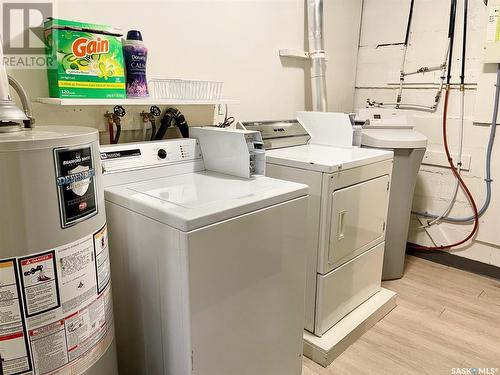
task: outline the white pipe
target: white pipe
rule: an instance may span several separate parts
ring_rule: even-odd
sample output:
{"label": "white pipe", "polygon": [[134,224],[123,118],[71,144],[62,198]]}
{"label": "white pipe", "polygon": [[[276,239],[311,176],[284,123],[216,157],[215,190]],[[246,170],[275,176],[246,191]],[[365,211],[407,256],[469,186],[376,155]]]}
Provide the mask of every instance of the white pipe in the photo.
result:
{"label": "white pipe", "polygon": [[408,47],[406,44],[404,47],[404,49],[401,64],[399,88],[395,106],[398,108],[402,100],[403,86],[405,74],[404,69]]}
{"label": "white pipe", "polygon": [[324,26],[323,0],[307,0],[308,25],[309,54],[311,61],[311,75],[312,103],[313,111],[326,112],[327,108],[326,69],[326,55],[324,47]]}
{"label": "white pipe", "polygon": [[442,66],[440,65],[441,66],[426,67],[422,67],[417,70],[409,72],[405,72],[404,75],[404,76],[408,76],[413,75],[426,73],[434,71],[442,70]]}
{"label": "white pipe", "polygon": [[[407,46],[404,47],[401,66],[400,75],[400,79],[396,103],[392,104],[399,109],[408,108],[422,108],[428,110],[432,112],[436,111],[437,107],[439,103],[444,85],[445,76],[447,67],[447,62],[448,56],[450,52],[451,42],[451,38],[448,38],[448,43],[445,55],[442,64],[438,67],[423,67],[418,70],[407,73],[404,70],[407,52]],[[441,70],[441,74],[439,87],[436,94],[434,98],[434,104],[430,106],[420,105],[406,104],[402,103],[402,97],[404,86],[404,81],[406,76],[417,74],[422,74],[427,72]]]}

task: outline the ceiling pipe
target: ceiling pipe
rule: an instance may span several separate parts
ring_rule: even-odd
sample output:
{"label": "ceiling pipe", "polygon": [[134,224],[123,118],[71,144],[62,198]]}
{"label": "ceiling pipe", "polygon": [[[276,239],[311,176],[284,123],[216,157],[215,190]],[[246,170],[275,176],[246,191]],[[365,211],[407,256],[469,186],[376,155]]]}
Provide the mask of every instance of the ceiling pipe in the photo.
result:
{"label": "ceiling pipe", "polygon": [[324,23],[323,0],[306,0],[307,5],[308,35],[309,52],[290,49],[281,49],[279,52],[280,57],[286,57],[304,59],[310,60],[310,69],[312,96],[312,107],[313,111],[322,112],[326,112],[328,107],[327,102],[326,75],[326,54],[324,46]]}
{"label": "ceiling pipe", "polygon": [[324,23],[323,0],[307,0],[308,26],[309,56],[311,63],[311,75],[312,103],[313,111],[326,112],[327,108],[326,70],[326,55],[324,45]]}

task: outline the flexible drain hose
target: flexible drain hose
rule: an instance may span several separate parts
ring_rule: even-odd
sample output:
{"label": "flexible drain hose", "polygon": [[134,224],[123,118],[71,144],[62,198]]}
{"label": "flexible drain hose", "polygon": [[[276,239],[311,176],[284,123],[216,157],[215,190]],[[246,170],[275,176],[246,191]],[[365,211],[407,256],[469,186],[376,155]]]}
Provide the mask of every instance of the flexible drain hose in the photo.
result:
{"label": "flexible drain hose", "polygon": [[[497,65],[497,75],[494,105],[493,113],[488,144],[485,164],[486,174],[485,182],[486,184],[486,197],[484,203],[477,213],[480,218],[487,210],[491,202],[492,194],[492,190],[491,165],[493,149],[496,133],[496,126],[499,109],[500,93],[500,64]],[[466,223],[474,220],[476,216],[472,215],[467,217],[446,217],[442,218],[443,221],[459,223]],[[435,219],[440,215],[437,215],[425,212],[412,212],[416,215]]]}

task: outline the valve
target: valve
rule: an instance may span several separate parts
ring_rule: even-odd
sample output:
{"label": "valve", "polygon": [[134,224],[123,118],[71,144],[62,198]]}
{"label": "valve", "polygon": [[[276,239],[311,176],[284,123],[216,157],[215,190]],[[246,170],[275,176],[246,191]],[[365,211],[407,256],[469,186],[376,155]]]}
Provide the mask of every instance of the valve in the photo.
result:
{"label": "valve", "polygon": [[[126,111],[124,107],[120,105],[116,105],[113,109],[113,112],[111,113],[107,111],[104,115],[108,122],[108,127],[110,138],[110,144],[118,144],[121,134],[121,119],[126,115]],[[114,126],[116,126],[116,134],[114,134]]]}
{"label": "valve", "polygon": [[150,107],[150,111],[148,112],[143,111],[142,110],[141,115],[143,119],[143,122],[150,122],[151,126],[151,135],[150,140],[153,141],[156,134],[156,117],[160,116],[161,115],[161,111],[159,107],[155,105],[154,105]]}

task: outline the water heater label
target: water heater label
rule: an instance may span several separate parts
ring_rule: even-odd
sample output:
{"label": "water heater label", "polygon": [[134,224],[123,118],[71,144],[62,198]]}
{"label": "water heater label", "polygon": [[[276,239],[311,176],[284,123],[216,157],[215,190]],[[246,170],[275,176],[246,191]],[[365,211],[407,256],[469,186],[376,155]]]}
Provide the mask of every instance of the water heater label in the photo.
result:
{"label": "water heater label", "polygon": [[107,228],[105,225],[100,231],[94,234],[94,244],[96,272],[97,278],[97,289],[100,294],[107,286],[110,281],[111,276],[110,267],[110,263],[108,241]]}
{"label": "water heater label", "polygon": [[95,182],[95,171],[91,144],[74,148],[59,148],[54,150],[55,165],[57,178],[56,182],[58,190],[61,221],[62,228],[66,228],[90,217],[96,214],[98,209]]}
{"label": "water heater label", "polygon": [[32,371],[32,363],[27,333],[23,311],[20,289],[19,276],[17,270],[17,263],[16,259],[0,260],[0,280],[2,281],[0,285],[0,347],[1,363],[4,374],[23,374]]}
{"label": "water heater label", "polygon": [[39,255],[35,257],[31,257],[20,260],[21,278],[22,289],[24,293],[25,309],[26,316],[32,316],[49,311],[60,306],[59,292],[57,286],[57,277],[55,273],[56,266],[55,261],[55,253],[52,251],[47,253]]}
{"label": "water heater label", "polygon": [[29,374],[34,375],[52,374],[57,375],[72,375],[81,374],[94,364],[106,351],[112,343],[114,335],[107,229],[105,225],[98,231],[74,242],[43,252],[11,259],[0,260],[0,345],[1,366],[5,375]]}

